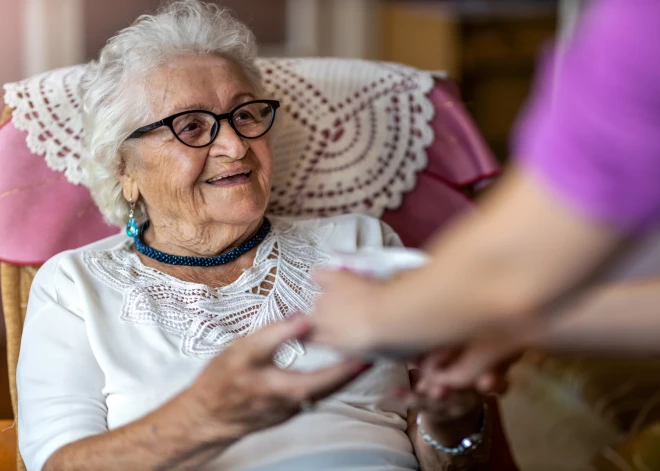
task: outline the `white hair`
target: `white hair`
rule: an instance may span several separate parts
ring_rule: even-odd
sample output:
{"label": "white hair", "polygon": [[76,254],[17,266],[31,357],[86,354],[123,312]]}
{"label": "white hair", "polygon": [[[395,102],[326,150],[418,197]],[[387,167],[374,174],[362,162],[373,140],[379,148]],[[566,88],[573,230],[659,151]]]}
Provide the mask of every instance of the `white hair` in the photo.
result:
{"label": "white hair", "polygon": [[[129,205],[123,196],[118,176],[124,171],[120,150],[130,150],[130,140],[124,142],[137,127],[144,124],[145,106],[126,93],[127,85],[141,77],[149,70],[165,63],[173,57],[182,54],[214,55],[229,59],[240,67],[256,90],[261,89],[261,75],[255,64],[257,49],[255,37],[247,26],[235,18],[228,9],[196,0],[181,0],[165,4],[155,15],[143,15],[108,41],[97,61],[92,61],[81,80],[80,89],[82,95],[85,137],[84,142],[88,154],[83,161],[86,184],[107,222],[121,226],[128,219]],[[136,218],[145,219],[146,213],[143,204],[137,201]]]}

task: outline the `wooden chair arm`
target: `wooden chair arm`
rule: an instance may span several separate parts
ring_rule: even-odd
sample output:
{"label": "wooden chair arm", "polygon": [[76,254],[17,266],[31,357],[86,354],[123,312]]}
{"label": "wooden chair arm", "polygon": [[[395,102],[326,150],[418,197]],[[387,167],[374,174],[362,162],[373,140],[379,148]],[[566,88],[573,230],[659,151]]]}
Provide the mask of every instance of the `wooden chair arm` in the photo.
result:
{"label": "wooden chair arm", "polygon": [[0,420],[0,470],[15,470],[17,466],[17,442],[16,429],[13,425],[13,420]]}

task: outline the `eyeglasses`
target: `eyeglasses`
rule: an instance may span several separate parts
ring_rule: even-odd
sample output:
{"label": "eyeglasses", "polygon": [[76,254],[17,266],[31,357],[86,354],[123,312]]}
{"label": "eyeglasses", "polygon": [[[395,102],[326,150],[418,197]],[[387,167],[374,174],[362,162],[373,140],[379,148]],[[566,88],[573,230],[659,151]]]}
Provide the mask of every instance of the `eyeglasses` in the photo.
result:
{"label": "eyeglasses", "polygon": [[221,121],[226,119],[238,136],[247,139],[253,139],[261,137],[269,131],[274,121],[276,111],[280,104],[277,100],[255,100],[241,104],[228,113],[217,115],[207,110],[194,110],[181,112],[154,123],[141,127],[132,133],[128,138],[138,138],[147,133],[163,126],[167,126],[178,140],[187,146],[195,148],[205,147],[212,143],[219,133]]}

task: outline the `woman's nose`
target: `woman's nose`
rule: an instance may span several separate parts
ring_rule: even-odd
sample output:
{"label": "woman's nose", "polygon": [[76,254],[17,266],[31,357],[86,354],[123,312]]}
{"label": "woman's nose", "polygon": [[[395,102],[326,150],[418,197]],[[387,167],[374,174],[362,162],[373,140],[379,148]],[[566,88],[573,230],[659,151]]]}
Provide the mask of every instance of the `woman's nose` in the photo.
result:
{"label": "woman's nose", "polygon": [[241,138],[227,122],[222,122],[218,134],[210,147],[210,155],[214,157],[227,157],[234,160],[241,160],[246,154],[249,146],[245,139]]}

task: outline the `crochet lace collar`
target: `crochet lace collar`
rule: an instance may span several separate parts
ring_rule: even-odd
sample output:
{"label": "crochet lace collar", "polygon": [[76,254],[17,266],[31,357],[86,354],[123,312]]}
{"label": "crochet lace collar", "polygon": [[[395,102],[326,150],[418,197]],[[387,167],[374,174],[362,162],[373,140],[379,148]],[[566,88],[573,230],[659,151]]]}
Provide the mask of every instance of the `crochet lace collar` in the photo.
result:
{"label": "crochet lace collar", "polygon": [[[323,248],[323,242],[332,229],[332,224],[303,224],[275,218],[271,232],[258,248],[253,266],[245,271],[234,283],[217,288],[183,281],[143,264],[137,255],[130,250],[131,240],[112,250],[83,252],[83,261],[92,274],[107,285],[123,293],[123,301],[120,316],[122,321],[134,324],[158,327],[181,338],[181,351],[184,355],[204,359],[213,357],[239,338],[247,335],[269,324],[283,320],[294,312],[308,313],[320,291],[310,277],[314,268],[328,264],[330,253]],[[276,354],[274,360],[281,367],[289,366],[297,355],[304,354],[303,346],[295,340],[283,346]]]}

